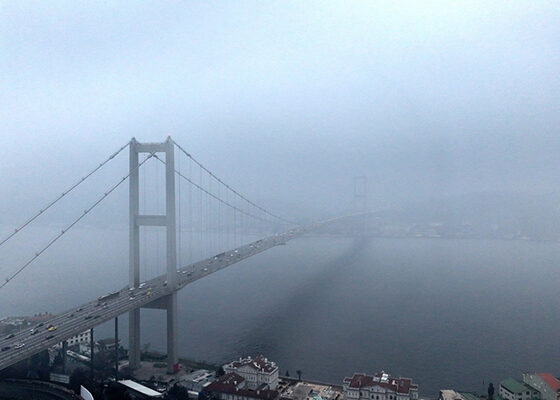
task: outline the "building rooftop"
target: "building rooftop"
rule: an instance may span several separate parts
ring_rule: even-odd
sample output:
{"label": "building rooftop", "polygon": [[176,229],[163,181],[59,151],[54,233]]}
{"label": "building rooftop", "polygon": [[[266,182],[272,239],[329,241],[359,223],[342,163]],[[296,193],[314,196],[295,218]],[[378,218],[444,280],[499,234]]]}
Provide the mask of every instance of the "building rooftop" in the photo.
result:
{"label": "building rooftop", "polygon": [[560,392],[560,381],[550,373],[538,373],[537,375],[541,377],[547,384],[550,388],[556,392]]}
{"label": "building rooftop", "polygon": [[481,397],[474,393],[468,392],[459,392],[460,395],[463,399],[468,400],[480,400],[481,398]]}
{"label": "building rooftop", "polygon": [[439,399],[442,400],[463,400],[461,395],[457,392],[455,390],[449,389],[444,389],[440,390],[440,395]]}
{"label": "building rooftop", "polygon": [[398,393],[407,394],[409,393],[411,389],[415,390],[419,389],[417,385],[412,384],[412,380],[408,378],[394,378],[383,372],[378,373],[378,374],[371,376],[359,373],[355,373],[352,378],[345,378],[344,381],[348,386],[350,388],[360,388],[378,386],[391,390]]}
{"label": "building rooftop", "polygon": [[234,394],[238,396],[263,400],[273,400],[277,398],[279,393],[274,390],[250,390],[237,387],[245,380],[241,376],[235,373],[229,373],[222,376],[204,388],[204,392],[216,392],[230,394]]}
{"label": "building rooftop", "polygon": [[215,372],[204,369],[199,369],[185,375],[182,379],[185,380],[196,381],[196,382],[210,378],[212,378],[215,376]]}
{"label": "building rooftop", "polygon": [[525,384],[513,378],[508,378],[500,382],[501,387],[502,386],[510,392],[513,393],[519,393],[523,392],[527,390],[532,390],[534,389],[530,388]]}
{"label": "building rooftop", "polygon": [[240,368],[244,366],[248,366],[259,371],[268,373],[272,372],[278,368],[275,363],[261,355],[255,358],[248,357],[246,358],[240,358],[239,360],[231,362],[231,363],[226,365],[229,367]]}
{"label": "building rooftop", "polygon": [[163,397],[162,393],[160,393],[152,389],[131,380],[120,380],[119,383],[137,392],[149,397],[154,397],[159,398]]}

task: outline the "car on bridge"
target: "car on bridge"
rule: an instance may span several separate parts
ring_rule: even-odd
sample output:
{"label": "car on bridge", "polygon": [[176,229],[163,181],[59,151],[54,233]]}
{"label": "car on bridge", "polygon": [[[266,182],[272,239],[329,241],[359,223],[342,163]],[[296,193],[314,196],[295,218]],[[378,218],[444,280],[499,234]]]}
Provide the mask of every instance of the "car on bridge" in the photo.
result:
{"label": "car on bridge", "polygon": [[19,349],[25,346],[25,343],[22,343],[18,342],[14,344],[14,349]]}
{"label": "car on bridge", "polygon": [[10,334],[3,338],[5,339],[2,340],[7,340],[12,338],[16,335],[12,333]]}
{"label": "car on bridge", "polygon": [[47,326],[47,331],[51,332],[55,330],[56,330],[56,326],[55,326],[51,324],[52,325]]}
{"label": "car on bridge", "polygon": [[5,346],[1,348],[2,353],[3,352],[8,350],[12,347],[8,346]]}
{"label": "car on bridge", "polygon": [[100,302],[114,298],[118,297],[120,293],[119,291],[115,291],[102,296],[98,297],[98,302]]}

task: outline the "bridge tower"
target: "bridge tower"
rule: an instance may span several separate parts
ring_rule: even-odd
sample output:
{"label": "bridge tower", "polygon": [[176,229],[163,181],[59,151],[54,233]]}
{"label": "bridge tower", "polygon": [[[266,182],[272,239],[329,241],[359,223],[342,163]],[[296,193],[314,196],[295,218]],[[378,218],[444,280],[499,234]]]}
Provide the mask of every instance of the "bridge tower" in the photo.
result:
{"label": "bridge tower", "polygon": [[[174,144],[169,136],[164,143],[138,143],[134,137],[130,143],[129,217],[129,281],[130,287],[138,288],[140,281],[140,226],[164,226],[166,230],[166,257],[167,287],[170,294],[144,307],[163,309],[167,311],[167,336],[168,372],[172,373],[178,361],[177,348],[177,302],[175,289],[177,282],[176,224]],[[165,153],[166,173],[165,171],[166,193],[165,199],[166,209],[165,215],[153,215],[139,214],[139,153]],[[131,370],[140,367],[140,308],[129,312],[129,363]]]}
{"label": "bridge tower", "polygon": [[[355,212],[360,213],[366,213],[368,210],[368,180],[366,176],[354,176],[354,185],[353,200],[354,204]],[[358,235],[362,236],[366,235],[367,229],[367,220],[364,215],[361,219],[361,225],[359,229]]]}

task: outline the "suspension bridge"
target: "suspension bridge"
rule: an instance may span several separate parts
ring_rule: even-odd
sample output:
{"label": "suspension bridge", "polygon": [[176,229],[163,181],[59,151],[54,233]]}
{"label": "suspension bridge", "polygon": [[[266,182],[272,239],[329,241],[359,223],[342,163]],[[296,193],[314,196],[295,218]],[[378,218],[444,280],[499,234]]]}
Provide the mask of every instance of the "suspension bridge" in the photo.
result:
{"label": "suspension bridge", "polygon": [[[133,369],[140,367],[140,308],[152,308],[166,310],[168,372],[172,373],[178,362],[177,345],[177,291],[189,284],[275,246],[282,245],[295,238],[339,218],[303,226],[259,206],[219,178],[171,138],[161,143],[141,143],[133,139],[127,143],[1,240],[0,247],[10,240],[89,179],[128,147],[129,151],[129,172],[103,192],[94,202],[21,265],[15,268],[0,286],[0,290],[32,266],[33,262],[99,205],[127,180],[129,185],[129,285],[60,313],[30,330],[24,330],[0,339],[0,370],[10,366],[58,343],[63,343],[63,357],[67,339],[107,321],[115,318],[115,336],[118,336],[118,316],[129,313],[129,366]],[[179,265],[177,244],[181,244],[182,229],[177,227],[177,211],[181,214],[183,201],[176,198],[176,183],[186,182],[189,189],[186,200],[191,227],[198,224],[201,235],[206,224],[206,230],[225,231],[225,240],[219,243],[200,260],[184,265]],[[147,279],[141,278],[140,239],[142,227],[163,227],[165,231],[165,273]],[[162,164],[165,169],[165,213],[147,213],[146,200],[140,197],[140,177],[143,169],[148,162]],[[243,232],[263,233],[267,226],[270,233],[256,240],[244,240]],[[176,167],[175,156],[187,160],[188,168]]]}

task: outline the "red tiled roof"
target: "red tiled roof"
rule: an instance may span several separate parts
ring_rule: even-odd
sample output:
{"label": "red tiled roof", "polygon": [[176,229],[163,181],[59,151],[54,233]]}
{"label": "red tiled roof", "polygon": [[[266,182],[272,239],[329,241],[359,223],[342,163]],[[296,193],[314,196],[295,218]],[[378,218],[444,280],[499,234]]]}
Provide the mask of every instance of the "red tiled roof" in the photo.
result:
{"label": "red tiled roof", "polygon": [[399,393],[408,394],[411,389],[417,389],[417,385],[412,384],[411,378],[397,378],[389,377],[386,379],[382,380],[382,372],[372,376],[364,374],[355,373],[352,378],[345,378],[344,381],[351,388],[356,388],[358,389],[366,387],[379,386],[393,391]]}
{"label": "red tiled roof", "polygon": [[277,368],[276,365],[261,355],[255,358],[249,357],[230,363],[231,367],[238,368],[245,366],[249,366],[254,369],[269,373],[274,371]]}
{"label": "red tiled roof", "polygon": [[239,375],[235,373],[229,373],[222,376],[207,386],[202,390],[205,392],[213,392],[230,394],[262,400],[275,400],[279,394],[276,390],[255,390],[241,389],[236,386],[245,380]]}
{"label": "red tiled roof", "polygon": [[538,373],[537,375],[541,377],[546,383],[549,387],[556,392],[560,391],[560,381],[551,374],[549,373]]}
{"label": "red tiled roof", "polygon": [[235,372],[231,372],[223,375],[215,380],[213,383],[220,385],[233,386],[231,385],[236,386],[244,381],[244,378],[236,373]]}

